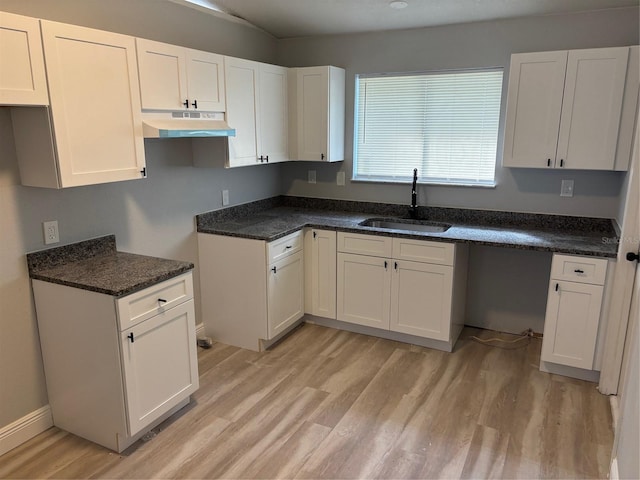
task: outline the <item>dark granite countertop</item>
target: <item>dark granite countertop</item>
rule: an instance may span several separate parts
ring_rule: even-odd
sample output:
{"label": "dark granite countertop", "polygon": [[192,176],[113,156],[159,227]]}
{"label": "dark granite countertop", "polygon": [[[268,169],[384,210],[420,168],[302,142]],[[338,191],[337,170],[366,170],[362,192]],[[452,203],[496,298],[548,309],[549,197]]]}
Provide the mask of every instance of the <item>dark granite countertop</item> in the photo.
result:
{"label": "dark granite countertop", "polygon": [[407,206],[291,197],[277,197],[248,204],[198,215],[197,220],[197,231],[201,233],[216,234],[271,241],[306,227],[437,241],[464,243],[602,257],[615,258],[617,253],[616,232],[612,221],[608,219],[500,212],[428,207],[420,207],[419,218],[452,224],[447,231],[440,233],[429,233],[368,227],[359,225],[363,221],[370,218],[389,217],[406,217]]}
{"label": "dark granite countertop", "polygon": [[133,293],[193,269],[193,263],[134,254],[116,251],[115,235],[110,235],[73,244],[27,254],[27,261],[31,278],[120,297]]}

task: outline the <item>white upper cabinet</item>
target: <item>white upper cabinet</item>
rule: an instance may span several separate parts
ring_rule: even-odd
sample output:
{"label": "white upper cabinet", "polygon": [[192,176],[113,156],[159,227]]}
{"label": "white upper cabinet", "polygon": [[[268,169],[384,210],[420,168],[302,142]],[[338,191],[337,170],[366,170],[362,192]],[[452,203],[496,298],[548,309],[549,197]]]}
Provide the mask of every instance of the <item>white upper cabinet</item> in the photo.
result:
{"label": "white upper cabinet", "polygon": [[508,93],[503,164],[508,167],[588,169],[593,170],[613,170],[615,161],[629,51],[628,47],[517,54],[512,55]]}
{"label": "white upper cabinet", "polygon": [[291,93],[291,99],[295,102],[295,106],[291,110],[295,115],[290,124],[292,159],[297,160],[322,161],[344,161],[345,82],[345,73],[344,69],[331,66],[292,68],[291,79],[295,85]]}
{"label": "white upper cabinet", "polygon": [[41,21],[43,42],[51,105],[50,114],[44,109],[14,108],[12,112],[17,153],[23,185],[59,188],[143,178],[146,174],[140,100],[137,75],[135,42],[133,37],[48,21]]}
{"label": "white upper cabinet", "polygon": [[142,108],[152,110],[182,110],[225,111],[225,100],[223,67],[223,56],[216,54],[148,40],[137,38],[138,66],[140,78],[140,90],[142,102]]}
{"label": "white upper cabinet", "polygon": [[0,12],[0,105],[45,105],[49,104],[39,21],[38,19]]}
{"label": "white upper cabinet", "polygon": [[264,161],[271,163],[289,160],[289,152],[288,127],[289,123],[288,106],[288,68],[266,64],[259,64],[259,70],[260,106],[259,110],[260,138],[259,156],[262,156]]}
{"label": "white upper cabinet", "polygon": [[259,102],[258,63],[253,61],[230,57],[224,57],[227,112],[227,123],[236,129],[236,137],[229,137],[229,150],[228,167],[234,167],[252,165],[261,162],[258,158],[260,129],[260,123],[257,119],[259,114]]}
{"label": "white upper cabinet", "polygon": [[236,137],[229,137],[229,155],[227,167],[235,167],[285,161],[289,159],[288,126],[289,122],[288,107],[288,68],[225,56],[225,72],[227,107],[227,121],[236,131]]}

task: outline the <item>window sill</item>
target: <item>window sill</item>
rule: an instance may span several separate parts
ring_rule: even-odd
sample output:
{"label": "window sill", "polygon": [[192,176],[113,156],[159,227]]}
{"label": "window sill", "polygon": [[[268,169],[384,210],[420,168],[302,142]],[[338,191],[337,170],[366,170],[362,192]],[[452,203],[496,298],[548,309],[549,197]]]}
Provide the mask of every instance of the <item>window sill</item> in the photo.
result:
{"label": "window sill", "polygon": [[[466,187],[490,189],[494,189],[498,186],[496,183],[490,184],[461,183],[439,182],[428,182],[418,181],[417,184],[420,185],[445,186],[458,187]],[[386,184],[411,185],[413,180],[388,180],[372,179],[352,178],[350,183],[377,184]]]}

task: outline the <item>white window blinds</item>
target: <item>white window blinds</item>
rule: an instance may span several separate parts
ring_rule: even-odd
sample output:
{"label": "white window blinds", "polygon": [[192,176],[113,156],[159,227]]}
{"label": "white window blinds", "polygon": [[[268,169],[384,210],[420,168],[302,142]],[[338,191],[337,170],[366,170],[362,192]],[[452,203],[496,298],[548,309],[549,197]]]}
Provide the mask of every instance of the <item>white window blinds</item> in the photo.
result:
{"label": "white window blinds", "polygon": [[385,181],[411,181],[414,167],[418,169],[420,182],[489,185],[494,184],[503,69],[491,70],[417,74],[362,76],[357,77],[356,134],[354,153],[354,178],[358,180]]}

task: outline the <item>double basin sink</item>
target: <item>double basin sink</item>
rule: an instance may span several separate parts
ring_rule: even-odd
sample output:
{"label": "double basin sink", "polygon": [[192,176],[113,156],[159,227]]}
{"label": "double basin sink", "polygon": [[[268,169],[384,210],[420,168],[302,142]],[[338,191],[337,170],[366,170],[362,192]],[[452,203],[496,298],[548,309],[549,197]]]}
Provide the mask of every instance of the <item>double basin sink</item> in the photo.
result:
{"label": "double basin sink", "polygon": [[415,232],[436,233],[441,233],[446,231],[452,226],[449,224],[441,223],[423,220],[419,220],[395,218],[371,218],[363,221],[358,225],[382,229],[409,231]]}

